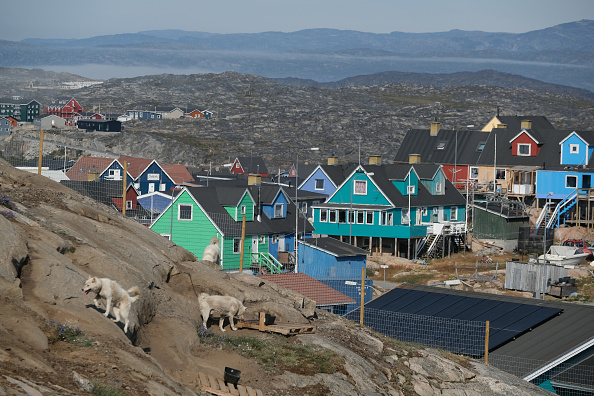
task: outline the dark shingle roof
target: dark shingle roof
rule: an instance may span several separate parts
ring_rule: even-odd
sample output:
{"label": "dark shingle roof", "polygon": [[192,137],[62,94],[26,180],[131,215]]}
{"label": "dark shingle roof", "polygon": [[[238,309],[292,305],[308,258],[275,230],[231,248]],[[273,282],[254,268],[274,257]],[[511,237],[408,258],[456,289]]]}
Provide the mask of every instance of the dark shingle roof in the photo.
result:
{"label": "dark shingle roof", "polygon": [[245,173],[268,173],[268,170],[262,157],[237,157],[237,159],[240,163]]}
{"label": "dark shingle roof", "polygon": [[367,255],[370,252],[357,247],[334,238],[326,237],[321,238],[308,238],[304,240],[299,242],[325,251],[337,257],[343,257]]}

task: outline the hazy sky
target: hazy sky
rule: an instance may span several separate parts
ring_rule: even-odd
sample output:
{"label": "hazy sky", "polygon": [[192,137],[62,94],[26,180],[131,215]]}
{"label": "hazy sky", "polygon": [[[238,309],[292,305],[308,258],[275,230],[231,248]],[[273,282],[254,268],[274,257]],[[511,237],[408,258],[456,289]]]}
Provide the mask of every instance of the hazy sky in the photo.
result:
{"label": "hazy sky", "polygon": [[0,39],[17,41],[27,38],[80,38],[121,33],[134,33],[145,30],[176,29],[217,33],[251,33],[269,31],[291,32],[311,28],[331,28],[378,33],[387,33],[395,31],[419,33],[445,31],[453,29],[520,33],[583,19],[594,19],[594,0],[364,0],[188,0],[118,0],[84,1],[10,0],[2,3],[2,13],[5,17],[0,25]]}

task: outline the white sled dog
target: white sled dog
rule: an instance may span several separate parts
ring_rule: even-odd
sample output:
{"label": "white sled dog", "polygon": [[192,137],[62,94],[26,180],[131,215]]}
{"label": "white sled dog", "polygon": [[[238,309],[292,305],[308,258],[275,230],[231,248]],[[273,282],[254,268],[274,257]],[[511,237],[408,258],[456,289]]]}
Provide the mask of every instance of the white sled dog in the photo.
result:
{"label": "white sled dog", "polygon": [[200,312],[201,314],[204,329],[210,316],[213,311],[218,313],[220,316],[219,323],[219,327],[222,332],[224,332],[223,325],[225,316],[229,318],[230,326],[233,331],[237,330],[234,323],[234,316],[237,316],[241,319],[243,319],[243,314],[246,310],[246,307],[237,298],[229,296],[209,295],[205,293],[201,293],[198,298]]}
{"label": "white sled dog", "polygon": [[89,292],[95,293],[94,300],[95,307],[99,308],[99,300],[105,300],[106,306],[104,316],[108,318],[112,307],[116,322],[120,321],[125,324],[123,332],[127,333],[129,322],[129,314],[132,303],[138,299],[140,295],[140,290],[136,285],[127,291],[115,281],[107,278],[89,277],[82,288],[85,298]]}
{"label": "white sled dog", "polygon": [[217,264],[219,263],[220,251],[220,243],[218,237],[214,237],[210,239],[210,243],[205,249],[203,253],[202,260],[206,260],[211,262]]}

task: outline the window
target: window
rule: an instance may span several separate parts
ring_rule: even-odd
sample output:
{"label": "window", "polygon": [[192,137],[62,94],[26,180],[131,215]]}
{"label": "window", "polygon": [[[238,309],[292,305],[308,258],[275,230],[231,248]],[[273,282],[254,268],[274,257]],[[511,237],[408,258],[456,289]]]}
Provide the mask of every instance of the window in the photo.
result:
{"label": "window", "polygon": [[346,223],[346,210],[341,209],[339,210],[338,211],[338,223]]}
{"label": "window", "polygon": [[324,179],[315,179],[315,190],[323,190],[324,188]]}
{"label": "window", "polygon": [[241,238],[234,238],[233,243],[233,254],[238,254],[240,253],[241,245]]}
{"label": "window", "polygon": [[444,150],[447,145],[447,141],[442,141],[438,142],[437,147],[436,145],[436,150]]}
{"label": "window", "polygon": [[484,142],[480,142],[477,147],[476,151],[478,152],[482,152],[483,151],[486,144],[486,142],[482,141]]}
{"label": "window", "polygon": [[436,193],[442,193],[443,188],[442,187],[442,183],[438,182],[437,184],[436,182]]}
{"label": "window", "polygon": [[192,220],[193,205],[183,204],[179,204],[178,207],[178,220]]}
{"label": "window", "polygon": [[502,168],[496,168],[495,170],[495,174],[496,180],[505,180],[506,178],[506,169]]}
{"label": "window", "polygon": [[245,215],[246,213],[246,209],[247,211],[246,205],[241,205],[241,211],[240,209],[241,215]]}
{"label": "window", "polygon": [[166,184],[162,183],[159,186],[159,191],[164,192],[162,191],[166,191]]}
{"label": "window", "polygon": [[373,225],[374,222],[373,217],[373,211],[367,211],[366,214],[366,224]]}
{"label": "window", "polygon": [[410,195],[415,194],[415,186],[411,185],[409,186],[407,186],[407,194]]}
{"label": "window", "polygon": [[329,222],[334,223],[336,223],[337,219],[336,218],[336,210],[329,210]]}
{"label": "window", "polygon": [[479,174],[478,169],[478,167],[470,167],[470,179],[478,179]]}
{"label": "window", "polygon": [[282,218],[284,213],[284,204],[282,203],[276,203],[274,209],[274,218]]}
{"label": "window", "polygon": [[458,219],[458,209],[456,206],[452,206],[450,210],[450,217],[451,221],[457,221]]}
{"label": "window", "polygon": [[260,236],[258,241],[259,241],[260,244],[264,244],[265,242],[265,236]]}
{"label": "window", "polygon": [[274,245],[278,243],[278,237],[277,235],[273,235],[271,239],[271,243]]}
{"label": "window", "polygon": [[575,154],[579,154],[579,145],[577,144],[569,144],[570,152],[570,153]]}
{"label": "window", "polygon": [[427,216],[428,212],[428,208],[427,207],[423,207],[422,210],[422,214],[423,216]]}
{"label": "window", "polygon": [[393,225],[393,213],[382,212],[381,214],[380,221],[380,225],[389,225],[389,226]]}
{"label": "window", "polygon": [[110,169],[109,172],[109,176],[114,179],[119,179],[120,177],[120,170],[118,169]]}
{"label": "window", "polygon": [[577,176],[572,176],[568,175],[567,177],[566,175],[566,188],[577,188]]}
{"label": "window", "polygon": [[132,202],[131,200],[127,200],[126,203],[126,207],[127,211],[128,209],[132,209]]}
{"label": "window", "polygon": [[302,213],[307,214],[308,207],[307,202],[304,202],[300,205],[300,209]]}
{"label": "window", "polygon": [[319,221],[322,222],[327,222],[327,215],[328,211],[325,209],[320,209],[320,216]]}
{"label": "window", "polygon": [[409,208],[403,208],[401,212],[401,223],[404,224],[410,224]]}
{"label": "window", "polygon": [[353,193],[356,195],[366,195],[367,193],[367,181],[365,180],[355,180],[354,183],[354,189]]}
{"label": "window", "polygon": [[159,234],[164,237],[168,240],[171,241],[171,235],[169,234]]}
{"label": "window", "polygon": [[357,224],[364,224],[365,216],[365,212],[363,211],[357,211]]}
{"label": "window", "polygon": [[353,224],[355,221],[355,211],[350,210],[349,212],[348,210],[349,215],[348,216],[348,220],[349,224]]}
{"label": "window", "polygon": [[530,156],[531,150],[531,146],[528,144],[523,144],[519,143],[517,147],[517,155],[522,156]]}

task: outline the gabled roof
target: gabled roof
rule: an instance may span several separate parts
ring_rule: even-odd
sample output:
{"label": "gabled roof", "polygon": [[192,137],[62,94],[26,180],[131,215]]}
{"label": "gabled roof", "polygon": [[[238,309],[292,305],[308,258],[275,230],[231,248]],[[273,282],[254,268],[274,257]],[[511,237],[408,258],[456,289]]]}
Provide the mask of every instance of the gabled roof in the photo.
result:
{"label": "gabled roof", "polygon": [[170,177],[174,183],[179,185],[188,182],[194,182],[194,179],[188,170],[184,165],[178,164],[171,164],[167,165],[162,165],[161,167]]}
{"label": "gabled roof", "polygon": [[137,179],[155,160],[151,159],[122,156],[117,159],[122,165],[124,162],[128,162],[127,168],[127,172],[133,179]]}
{"label": "gabled roof", "polygon": [[532,124],[531,129],[534,129],[538,130],[543,129],[547,129],[551,130],[555,128],[545,116],[533,116],[518,115],[514,116],[499,116],[497,117],[501,123],[506,125],[508,129],[516,132],[522,130],[522,121],[531,121]]}
{"label": "gabled roof", "polygon": [[244,173],[269,173],[264,161],[262,157],[252,156],[254,157],[237,157],[236,159],[240,164],[243,169]]}
{"label": "gabled roof", "polygon": [[83,156],[66,172],[66,174],[70,180],[79,181],[88,181],[90,173],[98,174],[102,174],[105,170],[111,166],[111,164],[117,160],[110,158]]}
{"label": "gabled roof", "polygon": [[256,276],[267,282],[272,282],[298,293],[316,302],[317,306],[323,305],[348,304],[356,302],[355,300],[311,277],[302,273],[287,273],[283,274],[261,275]]}
{"label": "gabled roof", "polygon": [[525,134],[532,140],[537,144],[541,144],[544,143],[541,138],[540,140],[537,136],[539,135],[536,130],[531,130],[523,129],[513,137],[510,139],[509,143],[511,143],[519,137],[520,135]]}
{"label": "gabled roof", "polygon": [[436,136],[432,136],[429,129],[414,129],[408,131],[401,143],[394,159],[395,163],[409,163],[409,155],[414,154],[420,155],[421,159],[421,163],[434,163],[448,165],[475,165],[481,153],[479,146],[486,141],[490,133],[474,130],[452,130],[440,129]]}
{"label": "gabled roof", "polygon": [[336,257],[367,256],[369,252],[350,244],[346,243],[334,238],[326,237],[320,238],[307,238],[304,240],[297,241],[310,247],[324,252]]}
{"label": "gabled roof", "polygon": [[574,131],[569,134],[563,139],[558,143],[561,145],[568,139],[572,136],[576,136],[585,143],[588,144],[589,142],[583,138],[575,131]]}
{"label": "gabled roof", "polygon": [[[241,236],[242,222],[234,220],[224,208],[224,206],[236,206],[245,193],[251,194],[247,187],[224,187],[210,186],[208,187],[186,187],[185,189],[193,196],[196,201],[204,210],[220,231],[226,236]],[[261,235],[284,234],[294,233],[296,225],[296,218],[295,220],[296,208],[292,201],[289,201],[287,205],[287,217],[281,218],[270,219],[262,212],[261,221],[254,220],[246,222],[246,235]],[[297,226],[300,233],[305,232],[312,232],[313,228],[309,222],[300,213]],[[257,204],[257,200],[253,201]]]}

